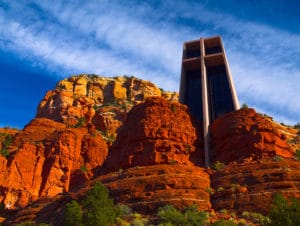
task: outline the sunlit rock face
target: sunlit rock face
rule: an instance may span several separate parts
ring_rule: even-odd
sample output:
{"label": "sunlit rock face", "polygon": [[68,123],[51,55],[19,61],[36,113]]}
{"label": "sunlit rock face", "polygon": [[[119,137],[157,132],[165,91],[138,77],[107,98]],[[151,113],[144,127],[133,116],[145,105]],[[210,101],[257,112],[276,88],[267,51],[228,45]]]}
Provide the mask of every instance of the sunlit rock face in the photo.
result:
{"label": "sunlit rock face", "polygon": [[52,121],[51,119],[39,118],[33,120],[21,131],[16,134],[10,147],[10,154],[5,158],[0,155],[0,185],[1,189],[0,200],[8,208],[23,207],[35,200],[41,197],[50,197],[68,191],[94,176],[94,172],[96,168],[101,166],[106,158],[108,151],[107,145],[100,135],[93,133],[92,129],[82,128],[67,128],[64,124]]}
{"label": "sunlit rock face", "polygon": [[107,162],[107,167],[113,169],[124,168],[157,164],[168,163],[191,165],[196,164],[201,165],[203,162],[202,140],[200,140],[195,127],[192,122],[191,117],[186,106],[175,102],[169,102],[162,98],[156,97],[147,99],[144,103],[137,105],[128,113],[127,118],[123,125],[120,129],[116,140],[111,149]]}
{"label": "sunlit rock face", "polygon": [[277,155],[282,157],[293,158],[294,154],[293,148],[287,143],[287,137],[284,132],[279,130],[275,123],[269,118],[255,112],[255,110],[247,108],[224,115],[213,122],[211,132],[212,162],[219,161],[224,163],[228,163],[233,161],[240,162],[248,160],[256,160],[268,158],[272,158]]}

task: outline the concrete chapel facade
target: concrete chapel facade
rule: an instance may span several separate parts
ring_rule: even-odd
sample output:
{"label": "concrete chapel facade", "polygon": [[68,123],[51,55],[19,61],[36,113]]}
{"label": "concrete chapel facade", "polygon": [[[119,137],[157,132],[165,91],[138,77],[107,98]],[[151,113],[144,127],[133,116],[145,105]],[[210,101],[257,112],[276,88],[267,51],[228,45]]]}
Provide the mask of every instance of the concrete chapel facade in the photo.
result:
{"label": "concrete chapel facade", "polygon": [[216,35],[215,37],[201,38],[197,40],[186,42],[183,45],[182,63],[180,84],[179,99],[180,102],[187,105],[194,116],[203,123],[205,160],[205,165],[209,167],[210,161],[209,138],[209,126],[215,119],[222,115],[239,109],[239,104],[232,77],[227,59],[221,37]]}

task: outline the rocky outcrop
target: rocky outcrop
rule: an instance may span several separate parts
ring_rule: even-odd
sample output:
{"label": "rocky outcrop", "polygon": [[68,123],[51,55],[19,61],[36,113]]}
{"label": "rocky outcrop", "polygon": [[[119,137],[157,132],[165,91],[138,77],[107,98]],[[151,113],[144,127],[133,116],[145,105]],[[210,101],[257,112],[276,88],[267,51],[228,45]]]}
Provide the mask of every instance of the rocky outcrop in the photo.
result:
{"label": "rocky outcrop", "polygon": [[191,117],[188,113],[187,107],[176,102],[169,102],[162,98],[157,97],[155,98],[148,98],[144,103],[134,106],[128,114],[123,126],[120,129],[116,141],[112,147],[106,164],[109,169],[116,169],[166,163],[192,165],[193,163],[201,165],[203,162],[202,140],[197,135],[198,131],[193,124]]}
{"label": "rocky outcrop", "polygon": [[193,204],[198,205],[200,209],[211,211],[210,196],[206,189],[210,187],[210,181],[209,176],[205,169],[199,167],[193,166],[162,164],[157,165],[137,167],[130,168],[126,170],[120,170],[97,177],[97,179],[88,183],[83,187],[75,192],[70,192],[50,198],[41,198],[30,206],[20,210],[17,214],[8,218],[6,222],[19,223],[25,221],[34,221],[39,223],[46,222],[56,225],[61,225],[62,222],[65,205],[72,200],[81,200],[96,181],[101,181],[110,191],[110,193],[116,203],[124,204],[130,206],[133,210],[147,215],[156,213],[158,208],[167,204],[176,206],[178,208],[184,208]]}
{"label": "rocky outcrop", "polygon": [[5,158],[0,156],[0,187],[1,191],[0,198],[0,202],[5,204],[6,208],[23,207],[29,203],[41,197],[47,197],[56,195],[60,193],[69,191],[72,187],[77,186],[94,175],[94,171],[103,163],[108,153],[107,147],[101,136],[92,128],[67,128],[64,124],[53,121],[49,119],[40,118],[34,120],[25,127],[24,130],[16,134],[10,146],[10,154]]}
{"label": "rocky outcrop", "polygon": [[220,210],[224,209],[241,213],[244,211],[255,212],[260,212],[264,214],[267,214],[270,208],[271,201],[275,194],[280,193],[287,197],[293,197],[300,198],[300,162],[293,160],[276,160],[272,161],[268,161],[259,163],[256,162],[239,164],[230,164],[223,170],[215,172],[211,177],[211,185],[215,192],[211,199],[214,210]]}
{"label": "rocky outcrop", "polygon": [[[40,117],[49,118],[56,121],[68,124],[74,123],[74,119],[82,118],[83,116],[88,122],[92,119],[95,113],[95,110],[104,105],[118,105],[121,107],[127,107],[129,109],[132,105],[140,102],[150,96],[161,96],[161,90],[154,85],[153,83],[132,77],[123,77],[107,78],[94,75],[80,75],[78,76],[74,76],[59,82],[54,90],[49,91],[39,105],[36,117]],[[177,94],[169,94],[166,98],[174,99]]]}
{"label": "rocky outcrop", "polygon": [[214,121],[211,130],[212,156],[213,162],[220,161],[224,163],[228,163],[234,161],[238,162],[255,160],[276,157],[274,156],[279,156],[287,158],[294,158],[294,152],[290,145],[287,142],[287,137],[281,131],[277,129],[275,123],[270,118],[262,116],[261,114],[256,113],[254,109],[246,109],[242,109],[238,111],[227,114]]}
{"label": "rocky outcrop", "polygon": [[133,105],[143,102],[147,98],[153,96],[161,96],[170,101],[178,101],[178,93],[174,92],[163,91],[150,82],[132,77],[121,77],[107,78],[94,75],[80,75],[70,77],[59,82],[54,90],[48,91],[38,107],[36,117],[48,118],[65,124],[69,127],[73,127],[80,121],[87,123],[93,123],[97,129],[110,136],[116,136],[116,132],[125,119],[127,113]]}
{"label": "rocky outcrop", "polygon": [[132,167],[127,170],[120,170],[112,174],[110,173],[99,178],[104,185],[108,187],[114,200],[118,203],[126,204],[136,211],[146,214],[155,213],[159,207],[170,204],[182,209],[190,205],[195,204],[202,210],[210,210],[211,206],[210,202],[210,198],[207,190],[210,186],[210,181],[209,176],[205,169],[194,166],[162,164],[157,165]]}
{"label": "rocky outcrop", "polygon": [[260,212],[266,215],[270,208],[270,204],[272,199],[276,193],[281,193],[288,197],[289,196],[300,198],[300,162],[295,159],[295,150],[288,141],[294,136],[294,132],[277,124],[269,117],[256,113],[254,109],[241,109],[241,110],[227,114],[217,119],[213,124],[211,129],[212,139],[213,162],[219,161],[228,164],[224,170],[219,170],[211,175],[211,185],[215,192],[212,198],[212,203],[215,210],[225,209],[241,213],[244,211]]}

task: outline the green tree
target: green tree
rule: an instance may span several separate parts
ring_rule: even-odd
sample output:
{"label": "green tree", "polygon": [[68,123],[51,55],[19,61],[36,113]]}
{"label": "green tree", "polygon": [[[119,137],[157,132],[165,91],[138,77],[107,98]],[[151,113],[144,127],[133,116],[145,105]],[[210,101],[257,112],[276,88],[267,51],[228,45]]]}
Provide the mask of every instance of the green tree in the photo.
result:
{"label": "green tree", "polygon": [[276,194],[274,198],[272,203],[272,207],[270,213],[269,212],[269,217],[271,221],[270,226],[299,226],[300,224],[300,201],[294,198],[287,200],[284,198],[282,194]]}
{"label": "green tree", "polygon": [[109,192],[107,188],[102,184],[98,182],[94,185],[94,186],[88,193],[86,198],[83,202],[83,221],[85,225],[96,226],[104,226],[113,224],[116,218],[116,210],[114,206],[113,201],[109,196]]}
{"label": "green tree", "polygon": [[82,226],[82,210],[79,204],[74,200],[71,202],[66,204],[66,210],[63,223],[61,224],[64,226]]}

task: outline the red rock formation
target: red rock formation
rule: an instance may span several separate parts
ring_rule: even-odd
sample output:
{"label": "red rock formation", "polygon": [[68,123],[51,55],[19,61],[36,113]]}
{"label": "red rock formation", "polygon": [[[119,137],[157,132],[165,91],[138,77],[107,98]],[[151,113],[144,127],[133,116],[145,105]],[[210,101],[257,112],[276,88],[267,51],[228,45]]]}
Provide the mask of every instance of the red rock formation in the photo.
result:
{"label": "red rock formation", "polygon": [[226,163],[233,161],[241,162],[246,159],[251,160],[267,158],[276,156],[276,155],[288,158],[293,158],[294,152],[287,143],[286,136],[278,130],[272,121],[268,118],[256,113],[254,109],[241,109],[241,110],[227,114],[214,121],[211,129],[212,157],[213,162],[218,161]]}
{"label": "red rock formation", "polygon": [[287,197],[293,197],[300,198],[300,162],[293,160],[283,160],[279,161],[269,161],[258,163],[234,164],[230,164],[223,170],[214,173],[211,177],[211,185],[215,192],[211,199],[214,209],[217,210],[225,209],[241,213],[244,211],[256,212],[260,212],[264,214],[267,214],[270,208],[270,204],[273,197],[276,193],[281,193]]}
{"label": "red rock formation", "polygon": [[[201,210],[211,210],[211,206],[209,194],[206,189],[210,187],[210,179],[205,169],[199,167],[193,166],[162,164],[159,165],[136,167],[109,173],[98,177],[95,181],[100,181],[109,188],[110,192],[116,203],[121,203],[129,206],[136,211],[147,215],[156,213],[158,208],[167,204],[171,204],[181,209],[193,204],[198,205]],[[19,211],[5,222],[12,221],[14,223],[19,223],[25,220],[29,221],[46,222],[56,225],[60,225],[63,218],[63,211],[65,204],[73,199],[81,200],[90,188],[96,182],[91,180],[84,187],[77,191],[62,195],[58,195],[49,199],[41,199],[29,206]]]}
{"label": "red rock formation", "polygon": [[116,169],[132,167],[141,165],[141,166],[157,164],[168,163],[192,165],[191,158],[191,154],[198,157],[193,161],[200,165],[203,161],[203,154],[201,142],[198,138],[196,129],[193,125],[186,106],[175,102],[169,102],[162,98],[157,97],[155,98],[148,98],[144,103],[134,106],[128,114],[126,119],[118,134],[117,139],[111,149],[107,163],[108,168]]}
{"label": "red rock formation", "polygon": [[178,93],[174,92],[163,92],[157,87],[153,83],[132,77],[122,77],[108,78],[91,75],[78,75],[63,80],[59,82],[54,90],[48,91],[44,98],[39,104],[36,117],[41,118],[48,118],[58,122],[62,122],[68,126],[72,127],[76,125],[79,120],[83,120],[87,123],[93,122],[98,129],[110,135],[116,135],[116,131],[120,126],[125,118],[124,116],[131,108],[135,104],[143,102],[147,97],[154,96],[163,96],[166,100],[178,101]]}
{"label": "red rock formation", "polygon": [[0,156],[0,189],[1,187],[0,202],[5,204],[7,208],[22,207],[35,200],[40,197],[51,196],[68,191],[73,187],[78,185],[71,180],[78,180],[78,178],[72,176],[81,170],[86,179],[93,177],[93,170],[102,165],[108,153],[107,147],[101,136],[96,133],[90,133],[87,128],[67,128],[64,124],[58,123],[48,119],[39,118],[34,120],[15,136],[10,148],[10,155],[6,158]]}
{"label": "red rock formation", "polygon": [[117,134],[117,132],[118,128],[123,124],[121,123],[125,120],[127,113],[127,109],[125,104],[123,108],[122,108],[118,106],[104,106],[100,108],[97,111],[95,115],[92,120],[93,126],[94,124],[98,131],[99,130],[104,132],[108,135],[113,135]]}
{"label": "red rock formation", "polygon": [[190,205],[195,204],[202,210],[210,210],[211,207],[209,195],[206,190],[210,187],[210,181],[209,176],[204,169],[196,166],[174,165],[160,165],[147,166],[130,168],[123,172],[116,172],[114,176],[110,174],[102,177],[101,180],[109,189],[113,197],[116,202],[126,204],[136,211],[146,214],[155,213],[159,207],[169,204],[173,205],[181,209],[185,208]]}

